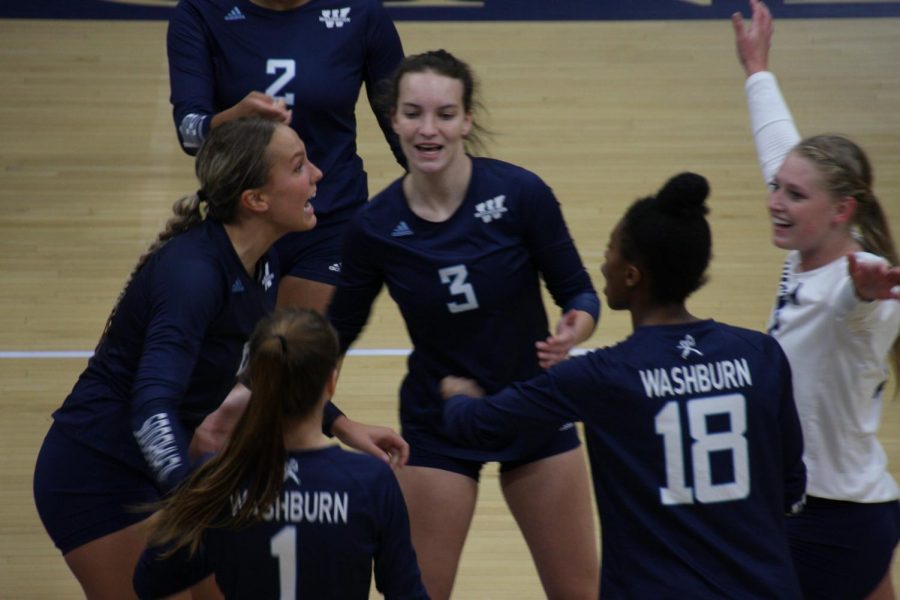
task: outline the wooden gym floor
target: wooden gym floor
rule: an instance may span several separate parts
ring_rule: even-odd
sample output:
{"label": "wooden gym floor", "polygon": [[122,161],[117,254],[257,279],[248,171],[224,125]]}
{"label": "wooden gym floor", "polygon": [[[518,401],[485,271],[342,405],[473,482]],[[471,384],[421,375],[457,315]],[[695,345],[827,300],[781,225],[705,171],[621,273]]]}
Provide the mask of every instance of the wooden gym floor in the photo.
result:
{"label": "wooden gym floor", "polygon": [[[53,358],[45,352],[92,350],[110,309],[134,262],[160,229],[175,198],[196,189],[191,161],[178,147],[169,113],[164,22],[0,21],[0,352],[0,536],[0,597],[20,599],[78,598],[81,591],[43,530],[32,503],[31,478],[35,456],[51,418],[85,364],[85,357]],[[755,161],[730,25],[725,20],[689,22],[445,23],[402,22],[397,25],[409,53],[443,46],[471,63],[482,80],[489,127],[496,133],[489,154],[534,169],[555,189],[580,250],[599,290],[603,287],[598,268],[609,231],[632,199],[656,191],[668,176],[691,169],[709,177],[715,249],[710,281],[689,304],[696,315],[762,329],[777,285],[782,253],[771,246],[764,206],[766,192]],[[877,174],[876,190],[890,216],[894,235],[900,233],[900,46],[897,19],[778,21],[772,63],[803,134],[835,130],[852,136],[868,150]],[[456,585],[456,598],[539,599],[543,594],[524,544],[501,498],[494,467],[488,467]],[[336,398],[359,421],[396,424],[396,391],[404,369],[404,357],[363,355],[347,358]],[[399,174],[366,106],[360,107],[360,148],[375,192]],[[391,302],[382,298],[357,349],[407,349],[406,333]],[[896,477],[900,477],[900,402],[886,402],[881,436]],[[628,316],[606,312],[589,347],[610,344],[628,334]]]}

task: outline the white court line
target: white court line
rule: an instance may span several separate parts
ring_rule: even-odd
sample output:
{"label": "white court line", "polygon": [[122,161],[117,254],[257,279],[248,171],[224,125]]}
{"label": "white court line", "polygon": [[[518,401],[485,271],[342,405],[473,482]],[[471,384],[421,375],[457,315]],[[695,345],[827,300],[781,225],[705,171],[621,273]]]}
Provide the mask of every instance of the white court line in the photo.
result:
{"label": "white court line", "polygon": [[[0,351],[0,359],[56,359],[79,358],[89,358],[93,355],[93,351]],[[353,356],[406,356],[412,352],[408,349],[389,349],[352,349],[348,351],[348,355]]]}
{"label": "white court line", "polygon": [[[52,359],[89,358],[93,355],[93,351],[0,351],[0,359]],[[373,349],[350,349],[347,354],[351,356],[373,357],[392,356],[407,356],[411,353],[410,349],[371,348]],[[585,349],[577,348],[572,350],[571,355],[582,355],[589,351]]]}

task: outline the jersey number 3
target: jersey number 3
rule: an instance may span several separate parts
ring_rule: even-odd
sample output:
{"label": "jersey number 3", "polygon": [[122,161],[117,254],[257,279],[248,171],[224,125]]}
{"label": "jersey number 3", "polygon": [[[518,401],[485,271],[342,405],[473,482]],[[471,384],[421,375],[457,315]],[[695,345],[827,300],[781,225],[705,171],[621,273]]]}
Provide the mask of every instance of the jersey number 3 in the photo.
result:
{"label": "jersey number 3", "polygon": [[[701,503],[712,503],[739,500],[747,497],[750,491],[748,450],[747,446],[745,400],[743,394],[731,394],[691,400],[685,403],[691,440],[690,451],[694,488],[687,486],[683,447],[683,435],[678,402],[670,401],[657,414],[655,420],[656,433],[663,436],[667,486],[660,488],[660,498],[663,505],[691,504],[696,500]],[[717,453],[729,453],[732,461],[733,482],[714,483],[712,473],[712,456]],[[727,415],[730,426],[728,431],[709,431],[709,417]]]}
{"label": "jersey number 3", "polygon": [[474,288],[470,283],[466,282],[468,274],[467,269],[465,265],[460,264],[440,269],[438,273],[443,284],[449,284],[449,290],[452,295],[456,295],[463,296],[464,300],[460,302],[451,302],[445,303],[450,313],[457,313],[477,309],[479,305]]}

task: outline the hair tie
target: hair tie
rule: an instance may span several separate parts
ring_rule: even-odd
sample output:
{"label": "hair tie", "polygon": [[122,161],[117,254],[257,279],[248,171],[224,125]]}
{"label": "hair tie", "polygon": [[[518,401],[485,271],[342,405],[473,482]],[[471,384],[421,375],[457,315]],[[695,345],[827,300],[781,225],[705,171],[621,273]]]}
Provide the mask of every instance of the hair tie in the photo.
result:
{"label": "hair tie", "polygon": [[281,345],[282,353],[287,353],[287,344],[286,340],[284,336],[280,334],[275,335],[279,340]]}
{"label": "hair tie", "polygon": [[198,208],[201,219],[204,220],[206,219],[209,212],[209,205],[207,196],[205,192],[200,188],[195,194],[198,199]]}

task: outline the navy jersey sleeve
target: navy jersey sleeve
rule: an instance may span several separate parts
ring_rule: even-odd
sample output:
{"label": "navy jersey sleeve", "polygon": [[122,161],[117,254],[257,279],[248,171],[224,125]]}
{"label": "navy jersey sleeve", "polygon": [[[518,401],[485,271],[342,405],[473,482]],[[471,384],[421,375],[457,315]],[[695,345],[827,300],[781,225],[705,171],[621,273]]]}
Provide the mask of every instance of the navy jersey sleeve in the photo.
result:
{"label": "navy jersey sleeve", "polygon": [[166,489],[171,489],[187,474],[189,465],[187,451],[190,433],[184,431],[176,415],[179,401],[185,394],[198,358],[200,348],[209,325],[221,309],[224,295],[218,291],[224,286],[219,273],[201,258],[186,257],[177,253],[166,253],[153,267],[150,286],[150,317],[145,336],[144,346],[132,389],[132,426],[136,440],[157,481]]}
{"label": "navy jersey sleeve", "polygon": [[526,239],[537,266],[556,304],[566,311],[573,309],[584,311],[591,315],[595,321],[599,318],[600,306],[599,299],[567,228],[559,204],[552,191],[542,180],[535,178],[534,182],[529,184],[532,198],[531,209],[526,226]]}
{"label": "navy jersey sleeve", "polygon": [[388,600],[415,600],[428,598],[421,577],[412,543],[407,509],[402,493],[394,475],[386,465],[379,465],[384,467],[384,481],[383,492],[379,496],[382,527],[379,544],[374,556],[374,572],[376,587]]}
{"label": "navy jersey sleeve", "polygon": [[526,382],[513,384],[497,394],[478,399],[465,396],[455,396],[447,400],[444,406],[444,432],[461,443],[495,449],[501,448],[531,430],[545,431],[550,426],[559,426],[582,419],[576,398],[566,390],[586,387],[581,383],[589,376],[586,357],[576,357],[560,364]]}
{"label": "navy jersey sleeve", "polygon": [[188,546],[182,547],[169,557],[162,557],[163,547],[149,547],[142,553],[132,579],[134,591],[141,600],[150,600],[169,597],[186,590],[213,574],[214,570],[207,557],[203,544],[201,544],[197,552],[191,555]]}
{"label": "navy jersey sleeve", "polygon": [[364,230],[361,214],[357,213],[345,235],[342,253],[342,265],[341,280],[329,307],[328,314],[331,323],[338,333],[341,352],[345,353],[366,324],[373,304],[384,283],[384,274],[376,262],[379,254]]}
{"label": "navy jersey sleeve", "polygon": [[784,509],[787,514],[793,514],[801,510],[805,499],[806,481],[806,468],[802,459],[803,451],[803,439],[802,430],[793,394],[792,377],[789,363],[780,346],[773,338],[771,341],[772,351],[778,355],[780,359],[781,370],[779,378],[781,382],[781,396],[779,422],[782,435],[782,440],[784,464]]}
{"label": "navy jersey sleeve", "polygon": [[184,151],[192,155],[196,154],[209,131],[211,118],[216,111],[214,102],[215,76],[211,53],[204,31],[206,27],[198,11],[191,3],[181,1],[177,6],[169,23],[167,34],[167,48],[173,116],[180,144]]}
{"label": "navy jersey sleeve", "polygon": [[402,152],[397,135],[393,131],[390,120],[382,111],[378,101],[382,86],[388,80],[404,58],[404,53],[399,35],[393,22],[380,2],[375,2],[368,25],[367,33],[368,39],[364,77],[367,98],[379,125],[398,163],[405,168],[406,160]]}
{"label": "navy jersey sleeve", "polygon": [[[367,259],[374,256],[357,216],[353,221],[345,236],[342,254],[342,266],[341,281],[328,308],[328,317],[338,334],[341,353],[345,353],[367,322],[372,306],[383,284],[383,274],[378,267]],[[323,422],[323,432],[330,436],[332,423],[344,413],[332,402],[328,402],[325,407]]]}

